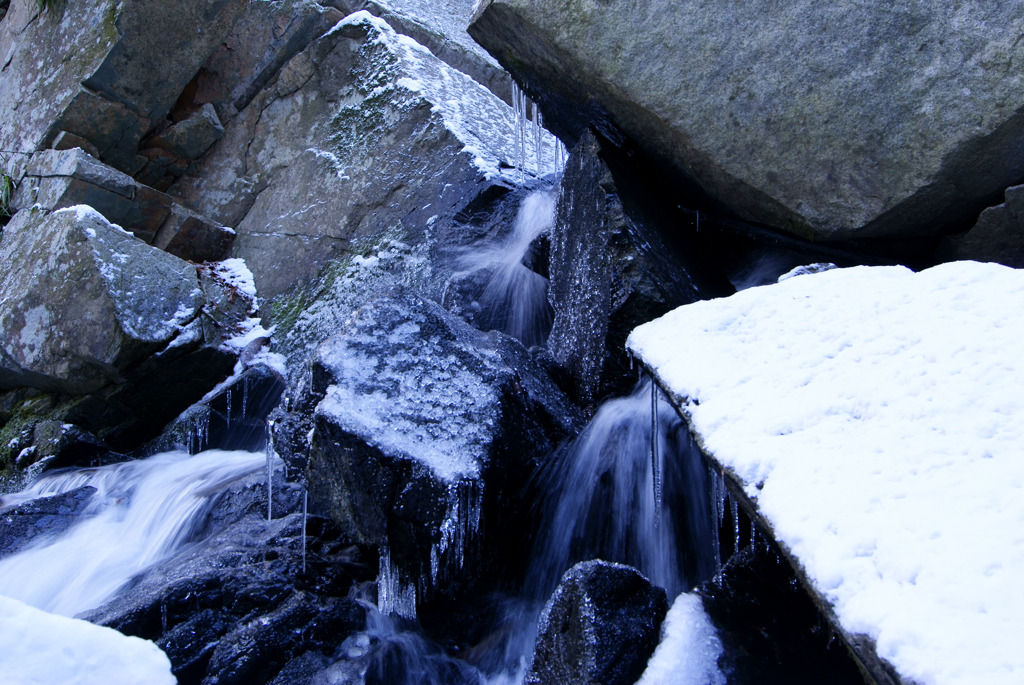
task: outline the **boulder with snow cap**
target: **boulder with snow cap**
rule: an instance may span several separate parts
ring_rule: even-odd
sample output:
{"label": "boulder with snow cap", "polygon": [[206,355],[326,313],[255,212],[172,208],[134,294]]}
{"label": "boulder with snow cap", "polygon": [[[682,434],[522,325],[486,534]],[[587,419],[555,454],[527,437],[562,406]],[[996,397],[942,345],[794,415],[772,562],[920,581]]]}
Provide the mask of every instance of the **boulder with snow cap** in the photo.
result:
{"label": "boulder with snow cap", "polygon": [[[503,335],[481,333],[436,305],[412,295],[376,299],[353,313],[347,324],[319,348],[313,367],[313,393],[323,398],[316,407],[308,473],[310,493],[314,502],[362,543],[391,547],[391,561],[410,583],[435,566],[448,564],[457,569],[480,525],[501,527],[500,499],[519,489],[542,458],[577,427],[577,413],[549,379],[538,370],[521,344]],[[481,509],[488,509],[497,516],[480,518]]]}

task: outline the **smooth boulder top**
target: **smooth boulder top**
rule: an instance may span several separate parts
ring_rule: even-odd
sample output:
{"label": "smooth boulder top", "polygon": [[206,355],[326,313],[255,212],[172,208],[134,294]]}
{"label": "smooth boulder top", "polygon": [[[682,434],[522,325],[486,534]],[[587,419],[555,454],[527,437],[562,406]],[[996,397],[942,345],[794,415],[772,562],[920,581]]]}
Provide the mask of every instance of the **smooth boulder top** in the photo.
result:
{"label": "smooth boulder top", "polygon": [[577,139],[588,124],[612,137],[623,134],[637,143],[648,161],[694,180],[711,198],[742,218],[818,240],[940,235],[973,218],[993,196],[1024,177],[1024,74],[1014,66],[1024,58],[1024,9],[1017,3],[919,1],[894,7],[891,3],[846,0],[830,3],[757,1],[714,8],[693,0],[634,3],[589,0],[491,0],[482,3],[468,31],[540,99],[552,129],[565,139]]}

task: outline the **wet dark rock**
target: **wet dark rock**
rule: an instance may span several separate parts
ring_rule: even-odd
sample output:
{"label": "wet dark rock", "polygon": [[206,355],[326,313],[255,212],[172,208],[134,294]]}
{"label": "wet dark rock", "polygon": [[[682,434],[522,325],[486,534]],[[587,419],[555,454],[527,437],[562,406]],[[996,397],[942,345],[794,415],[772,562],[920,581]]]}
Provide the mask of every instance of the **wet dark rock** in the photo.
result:
{"label": "wet dark rock", "polygon": [[1024,184],[1008,188],[1005,192],[1005,201],[982,212],[973,228],[964,235],[949,239],[946,245],[940,247],[940,257],[950,260],[965,260],[997,262],[1013,268],[1024,268]]}
{"label": "wet dark rock", "polygon": [[307,653],[331,654],[348,634],[364,629],[366,609],[348,597],[353,584],[373,579],[377,561],[360,550],[326,520],[312,516],[307,522],[305,569],[302,551],[302,516],[293,512],[301,508],[301,488],[282,484],[275,488],[275,510],[284,515],[267,523],[265,490],[262,474],[244,479],[218,500],[206,518],[206,528],[193,532],[197,541],[176,556],[137,576],[116,598],[84,616],[87,620],[155,641],[170,657],[173,669],[180,683],[264,683],[273,680],[290,661]]}
{"label": "wet dark rock", "polygon": [[893,11],[889,4],[872,2],[850,6],[804,1],[766,12],[761,5],[747,5],[730,12],[710,11],[704,3],[691,1],[632,4],[569,0],[541,4],[526,0],[493,0],[482,3],[468,30],[537,99],[554,131],[572,145],[590,127],[638,152],[637,170],[653,165],[740,218],[818,240],[900,236],[933,237],[955,229],[982,208],[988,198],[1024,178],[1024,84],[1005,75],[1020,53],[1017,8],[975,1],[964,19],[936,0]]}
{"label": "wet dark rock", "polygon": [[579,563],[567,571],[541,615],[533,663],[526,677],[525,683],[559,685],[573,684],[630,685],[640,677],[660,638],[660,627],[668,608],[665,590],[655,587],[632,567],[597,560]]}
{"label": "wet dark rock", "polygon": [[0,557],[11,555],[38,541],[39,537],[56,535],[66,530],[80,519],[95,490],[92,486],[85,486],[61,494],[32,500],[24,503],[7,506],[0,495]]}
{"label": "wet dark rock", "polygon": [[[430,568],[431,546],[454,548],[454,567],[461,566],[461,549],[478,532],[475,511],[494,508],[505,497],[516,497],[529,475],[562,438],[575,432],[578,422],[576,411],[549,379],[537,369],[524,347],[504,335],[480,333],[434,304],[412,296],[377,299],[354,312],[345,326],[320,347],[313,366],[313,394],[323,398],[316,407],[308,473],[311,496],[321,509],[365,544],[391,546],[393,562],[412,579],[423,577]],[[496,512],[482,524],[500,530],[508,523]]]}
{"label": "wet dark rock", "polygon": [[[788,563],[761,537],[756,544],[747,546],[733,554],[717,576],[698,587],[705,609],[715,626],[725,648],[718,664],[732,683],[791,683],[795,685],[812,685],[825,682],[847,685],[860,685],[867,680],[817,607],[800,585]],[[876,682],[890,682],[883,678]]]}
{"label": "wet dark rock", "polygon": [[259,363],[247,368],[210,396],[191,406],[166,428],[164,433],[144,449],[145,455],[173,449],[184,449],[192,453],[208,449],[217,449],[258,451],[264,449],[267,433],[267,417],[278,403],[285,388],[285,380],[276,370]]}
{"label": "wet dark rock", "polygon": [[599,157],[600,148],[594,135],[587,133],[574,149],[561,182],[550,251],[550,301],[554,311],[554,324],[547,345],[552,357],[570,371],[580,403],[591,406],[601,397],[625,393],[636,380],[624,351],[625,340],[632,329],[680,305],[690,303],[713,291],[696,282],[692,261],[664,241],[651,223],[637,213],[627,211],[608,166]]}

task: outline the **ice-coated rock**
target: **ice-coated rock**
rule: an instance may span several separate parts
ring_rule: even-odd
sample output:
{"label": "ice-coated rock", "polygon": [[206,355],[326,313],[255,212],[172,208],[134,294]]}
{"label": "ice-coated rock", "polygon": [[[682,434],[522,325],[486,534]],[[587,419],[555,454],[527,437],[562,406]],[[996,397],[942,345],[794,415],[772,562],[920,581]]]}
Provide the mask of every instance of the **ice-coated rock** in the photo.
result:
{"label": "ice-coated rock", "polygon": [[1024,55],[1024,18],[1018,5],[975,0],[954,5],[936,0],[900,5],[877,1],[754,3],[723,7],[690,0],[634,3],[599,0],[491,0],[482,2],[468,31],[539,101],[554,132],[574,143],[591,124],[612,140],[636,145],[642,153],[638,173],[648,164],[696,182],[708,196],[744,219],[820,240],[939,235],[972,218],[989,197],[1024,178],[1024,75],[1015,67]]}
{"label": "ice-coated rock", "polygon": [[[351,15],[286,63],[249,105],[226,126],[224,138],[170,190],[192,208],[238,231],[234,254],[247,259],[262,295],[271,298],[310,278],[332,259],[355,252],[360,240],[386,234],[412,246],[422,243],[487,187],[519,181],[512,110],[480,84],[434,57],[429,51],[365,11]],[[553,170],[554,138],[544,132],[544,170]],[[536,160],[527,158],[527,178],[536,177]]]}
{"label": "ice-coated rock", "polygon": [[640,677],[659,640],[659,629],[669,607],[664,589],[655,587],[637,571],[629,566],[596,560],[580,562],[568,570],[542,612],[534,658],[525,682],[531,685],[562,685],[569,683],[584,685],[630,685]]}
{"label": "ice-coated rock", "polygon": [[436,305],[412,295],[377,299],[354,312],[338,334],[321,345],[313,365],[313,394],[324,397],[316,407],[308,474],[311,497],[326,513],[364,544],[391,545],[392,562],[413,581],[430,569],[431,547],[440,563],[460,566],[462,550],[477,531],[481,508],[512,493],[538,464],[578,424],[575,411],[550,380],[537,369],[520,343],[497,333],[483,334]]}

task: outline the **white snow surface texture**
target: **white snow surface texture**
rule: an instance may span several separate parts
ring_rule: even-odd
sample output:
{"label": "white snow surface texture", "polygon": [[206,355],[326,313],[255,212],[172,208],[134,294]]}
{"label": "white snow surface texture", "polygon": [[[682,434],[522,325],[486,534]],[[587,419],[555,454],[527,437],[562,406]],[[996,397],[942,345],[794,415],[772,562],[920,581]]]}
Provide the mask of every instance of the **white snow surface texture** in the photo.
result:
{"label": "white snow surface texture", "polygon": [[113,629],[95,625],[85,621],[47,613],[16,600],[0,595],[0,642],[3,646],[0,656],[0,681],[19,685],[172,685],[177,682],[171,671],[171,665],[166,655],[152,642],[124,635]]}
{"label": "white snow surface texture", "polygon": [[845,632],[875,638],[878,653],[905,676],[923,684],[1024,683],[1024,369],[1024,272],[993,264],[955,262],[916,273],[901,267],[858,267],[802,276],[728,297],[684,306],[634,330],[627,344],[682,404],[704,449],[737,476],[783,543],[799,560],[817,591],[831,603]]}

